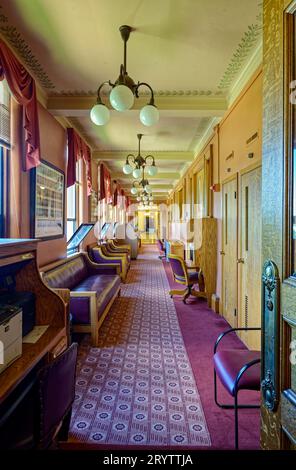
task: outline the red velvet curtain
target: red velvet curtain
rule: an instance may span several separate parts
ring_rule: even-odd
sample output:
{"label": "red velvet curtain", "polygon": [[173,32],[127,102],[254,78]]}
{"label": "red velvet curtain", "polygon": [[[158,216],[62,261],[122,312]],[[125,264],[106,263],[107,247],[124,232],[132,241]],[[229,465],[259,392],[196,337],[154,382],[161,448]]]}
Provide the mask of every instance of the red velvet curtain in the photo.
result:
{"label": "red velvet curtain", "polygon": [[118,182],[116,182],[116,185],[115,190],[113,196],[113,206],[117,206],[119,204],[120,200],[119,195],[120,197],[121,192],[121,188]]}
{"label": "red velvet curtain", "polygon": [[6,79],[10,89],[13,95],[19,104],[23,106],[24,114],[24,124],[26,148],[24,165],[24,169],[27,171],[39,165],[40,161],[40,140],[37,102],[35,81],[22,65],[16,58],[12,52],[4,42],[0,38],[0,80]]}
{"label": "red velvet curtain", "polygon": [[92,187],[91,166],[91,153],[90,149],[81,137],[77,133],[73,128],[67,128],[68,150],[67,176],[67,187],[72,186],[76,181],[76,162],[82,157],[86,165],[87,187],[87,195],[90,196]]}
{"label": "red velvet curtain", "polygon": [[105,165],[102,162],[100,165],[100,200],[106,199],[105,200],[107,204],[111,204],[112,202],[111,180],[111,176],[108,170]]}

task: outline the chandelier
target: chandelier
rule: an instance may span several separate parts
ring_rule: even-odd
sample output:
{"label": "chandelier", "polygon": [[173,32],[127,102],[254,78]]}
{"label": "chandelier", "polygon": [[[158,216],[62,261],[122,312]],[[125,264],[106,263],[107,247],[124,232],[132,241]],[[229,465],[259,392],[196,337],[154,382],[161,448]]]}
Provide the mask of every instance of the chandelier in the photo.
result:
{"label": "chandelier", "polygon": [[141,174],[141,170],[148,166],[149,166],[148,171],[149,176],[155,176],[157,173],[157,168],[155,165],[155,158],[151,155],[147,155],[144,159],[140,153],[140,144],[143,134],[137,134],[138,140],[138,154],[136,157],[132,154],[127,155],[125,164],[123,167],[123,173],[129,175],[131,172],[134,178],[139,178]]}
{"label": "chandelier", "polygon": [[153,204],[153,197],[151,193],[147,193],[145,190],[141,192],[141,194],[137,197],[137,201],[141,204],[139,205],[144,205],[144,206],[148,205],[152,206]]}
{"label": "chandelier", "polygon": [[134,97],[139,98],[139,88],[143,86],[147,87],[151,93],[151,97],[149,103],[142,108],[140,112],[140,120],[144,125],[149,126],[156,124],[159,119],[159,113],[154,101],[154,95],[153,90],[149,84],[145,82],[139,82],[136,84],[127,72],[127,44],[132,28],[126,25],[124,25],[119,28],[124,45],[124,56],[123,63],[120,67],[120,73],[118,78],[113,84],[110,80],[102,83],[99,87],[97,93],[97,101],[90,112],[90,117],[93,123],[97,125],[104,125],[110,120],[110,112],[107,106],[102,101],[100,93],[103,86],[108,85],[112,88],[109,97],[111,106],[116,110],[122,112],[133,107],[134,101]]}
{"label": "chandelier", "polygon": [[139,189],[141,189],[141,197],[145,198],[150,196],[149,195],[152,193],[152,189],[150,185],[149,186],[149,181],[145,178],[144,169],[145,168],[143,165],[142,170],[142,179],[139,181],[134,181],[132,185],[131,192],[131,194],[135,196],[136,195],[138,194]]}

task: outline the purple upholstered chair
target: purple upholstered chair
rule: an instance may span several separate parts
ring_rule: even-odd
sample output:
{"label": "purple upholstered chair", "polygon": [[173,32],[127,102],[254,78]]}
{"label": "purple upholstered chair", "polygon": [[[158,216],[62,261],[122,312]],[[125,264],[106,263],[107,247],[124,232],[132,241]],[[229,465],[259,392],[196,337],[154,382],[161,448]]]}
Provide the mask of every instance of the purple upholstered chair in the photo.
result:
{"label": "purple upholstered chair", "polygon": [[160,260],[161,259],[166,258],[165,249],[164,244],[162,240],[158,239],[157,242],[158,248],[160,252],[161,254],[162,252],[162,254],[158,256]]}
{"label": "purple upholstered chair", "polygon": [[[204,290],[204,280],[201,271],[196,271],[197,267],[191,268],[187,267],[185,261],[181,257],[171,254],[168,257],[172,269],[174,280],[175,282],[186,286],[185,290],[177,290],[173,289],[168,292],[173,299],[173,295],[180,295],[183,297],[183,301],[186,305],[186,299],[191,295],[197,297],[202,297],[206,298],[206,294]],[[193,287],[195,284],[199,284],[199,291],[194,290]],[[189,270],[194,268],[194,272],[190,273]]]}
{"label": "purple upholstered chair", "polygon": [[[260,405],[248,404],[244,404],[238,405],[238,392],[241,390],[251,390],[260,391],[260,360],[261,354],[257,351],[251,351],[247,349],[231,349],[217,350],[220,342],[227,334],[237,331],[241,331],[260,330],[260,328],[232,328],[219,335],[214,348],[214,396],[216,405],[224,409],[234,409],[235,415],[235,449],[238,450],[238,409],[243,408],[260,408]],[[217,397],[217,375],[227,392],[234,398],[234,405],[219,404]]]}

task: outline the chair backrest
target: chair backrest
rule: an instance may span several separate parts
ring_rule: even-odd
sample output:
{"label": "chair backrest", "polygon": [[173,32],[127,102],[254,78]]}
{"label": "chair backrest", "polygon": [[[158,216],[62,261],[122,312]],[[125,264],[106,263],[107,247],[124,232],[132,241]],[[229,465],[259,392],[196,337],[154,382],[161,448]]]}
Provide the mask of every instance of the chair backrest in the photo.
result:
{"label": "chair backrest", "polygon": [[164,251],[164,246],[163,242],[159,239],[158,238],[157,243],[158,247],[160,251]]}
{"label": "chair backrest", "polygon": [[85,259],[82,253],[72,258],[67,259],[62,261],[52,268],[47,271],[46,268],[43,274],[43,280],[49,287],[54,288],[67,288],[71,290],[75,286],[88,276],[88,270]]}
{"label": "chair backrest", "polygon": [[168,257],[171,266],[175,281],[179,282],[180,283],[187,284],[188,282],[188,276],[185,262],[184,262],[183,258],[180,257],[176,255],[170,254]]}
{"label": "chair backrest", "polygon": [[78,343],[73,343],[70,347],[51,362],[42,368],[38,374],[38,390],[40,409],[40,413],[39,434],[38,439],[42,447],[47,447],[50,443],[58,427],[66,415],[70,412],[75,395],[75,380]]}

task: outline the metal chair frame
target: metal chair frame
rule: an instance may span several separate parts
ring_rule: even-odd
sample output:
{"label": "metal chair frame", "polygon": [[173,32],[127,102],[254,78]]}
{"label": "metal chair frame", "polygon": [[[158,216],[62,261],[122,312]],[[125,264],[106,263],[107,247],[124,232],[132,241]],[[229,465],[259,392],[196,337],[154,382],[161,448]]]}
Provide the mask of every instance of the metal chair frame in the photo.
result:
{"label": "metal chair frame", "polygon": [[[217,393],[217,373],[214,367],[214,396],[215,402],[217,406],[223,409],[234,409],[235,415],[235,449],[238,450],[239,446],[238,437],[239,439],[238,430],[238,409],[247,409],[260,408],[260,405],[246,404],[238,405],[238,396],[239,388],[238,390],[239,383],[243,375],[249,368],[258,363],[260,363],[261,359],[257,359],[247,363],[241,368],[236,377],[234,388],[234,405],[226,404],[222,404],[218,402]],[[222,339],[228,334],[232,332],[239,331],[248,331],[255,330],[259,331],[262,329],[260,327],[242,328],[232,328],[220,334],[215,343],[214,350],[214,355],[217,351],[218,345]]]}

